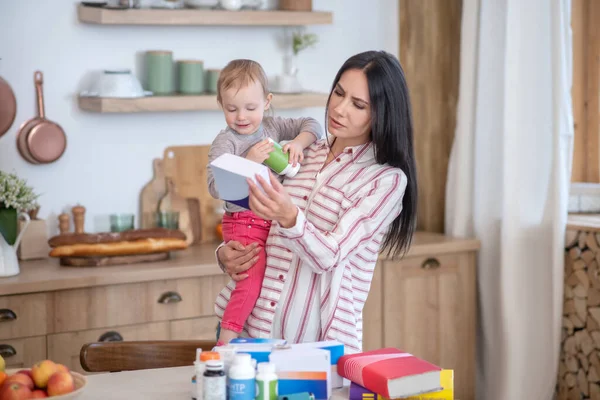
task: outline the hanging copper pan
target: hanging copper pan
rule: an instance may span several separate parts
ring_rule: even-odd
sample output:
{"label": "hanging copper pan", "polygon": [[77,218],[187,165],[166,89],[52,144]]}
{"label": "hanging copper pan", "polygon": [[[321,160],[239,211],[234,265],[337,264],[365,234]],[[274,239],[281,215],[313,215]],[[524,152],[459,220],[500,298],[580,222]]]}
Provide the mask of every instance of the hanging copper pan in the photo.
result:
{"label": "hanging copper pan", "polygon": [[16,101],[13,90],[6,80],[0,77],[0,137],[4,135],[8,131],[12,125],[14,121],[16,113]]}
{"label": "hanging copper pan", "polygon": [[38,107],[38,116],[27,121],[21,125],[17,138],[17,146],[20,153],[24,159],[33,164],[41,164],[50,163],[55,161],[62,156],[66,148],[66,136],[62,128],[57,124],[45,118],[45,114],[42,85],[43,85],[43,76],[40,71],[36,71],[34,75],[34,80],[36,88]]}

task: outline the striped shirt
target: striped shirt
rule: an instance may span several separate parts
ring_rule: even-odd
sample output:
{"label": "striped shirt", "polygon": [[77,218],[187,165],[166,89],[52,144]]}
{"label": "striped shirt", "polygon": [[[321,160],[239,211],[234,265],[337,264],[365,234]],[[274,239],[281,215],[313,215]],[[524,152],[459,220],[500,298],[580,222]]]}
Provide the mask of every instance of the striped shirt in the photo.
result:
{"label": "striped shirt", "polygon": [[[259,298],[245,325],[242,336],[282,338],[292,343],[326,340],[337,340],[345,344],[346,353],[362,352],[362,312],[370,287],[382,240],[392,221],[400,214],[407,178],[402,170],[375,162],[373,143],[347,148],[334,160],[323,168],[329,149],[326,140],[319,140],[305,150],[305,159],[297,175],[292,178],[286,178],[283,183],[299,210],[295,226],[286,230],[274,221],[266,244],[267,266]],[[215,303],[215,312],[220,319],[236,282],[231,281],[219,294]]]}

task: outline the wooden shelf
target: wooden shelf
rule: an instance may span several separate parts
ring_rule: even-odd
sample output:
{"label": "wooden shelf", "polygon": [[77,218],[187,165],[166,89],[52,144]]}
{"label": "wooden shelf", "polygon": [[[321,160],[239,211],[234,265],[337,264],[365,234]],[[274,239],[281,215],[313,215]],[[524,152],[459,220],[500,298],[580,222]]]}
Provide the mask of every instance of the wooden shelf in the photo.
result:
{"label": "wooden shelf", "polygon": [[[201,110],[206,111],[221,110],[217,103],[215,95],[199,95],[197,96],[152,96],[132,99],[112,98],[79,97],[78,102],[80,109],[92,112],[101,113],[126,113],[149,112],[195,111]],[[276,109],[289,109],[313,107],[324,107],[327,100],[328,94],[324,93],[319,93],[310,92],[298,94],[274,94],[273,99],[273,107]]]}
{"label": "wooden shelf", "polygon": [[333,22],[332,13],[315,11],[311,12],[279,11],[236,11],[214,10],[188,9],[169,10],[161,9],[137,9],[115,10],[93,7],[89,7],[78,4],[78,17],[80,22],[95,24],[114,25],[231,25],[278,26],[288,26],[329,24]]}

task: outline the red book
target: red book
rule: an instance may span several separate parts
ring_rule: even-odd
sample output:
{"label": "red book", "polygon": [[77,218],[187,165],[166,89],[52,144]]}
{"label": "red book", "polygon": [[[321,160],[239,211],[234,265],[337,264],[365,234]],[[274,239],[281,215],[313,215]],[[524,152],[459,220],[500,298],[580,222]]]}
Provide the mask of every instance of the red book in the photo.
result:
{"label": "red book", "polygon": [[347,379],[374,392],[388,399],[393,399],[411,396],[434,391],[441,390],[440,381],[441,368],[428,362],[395,348],[385,348],[372,351],[342,356],[338,362],[338,374]]}

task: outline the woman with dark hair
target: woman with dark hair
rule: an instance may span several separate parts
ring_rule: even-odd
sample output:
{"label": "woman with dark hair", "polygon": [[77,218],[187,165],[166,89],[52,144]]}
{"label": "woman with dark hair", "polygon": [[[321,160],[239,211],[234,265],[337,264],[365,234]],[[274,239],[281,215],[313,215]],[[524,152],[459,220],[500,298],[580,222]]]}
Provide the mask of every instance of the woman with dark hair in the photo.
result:
{"label": "woman with dark hair", "polygon": [[[417,197],[416,169],[413,148],[413,135],[410,100],[404,73],[397,58],[385,52],[370,51],[355,55],[347,60],[336,75],[326,107],[326,126],[330,136],[307,147],[301,168],[295,177],[286,179],[283,184],[273,177],[270,184],[259,178],[263,191],[250,181],[250,207],[259,217],[273,221],[266,246],[267,266],[260,296],[244,328],[242,336],[283,338],[292,343],[326,340],[337,340],[345,344],[347,353],[362,351],[362,312],[369,290],[378,256],[383,249],[393,256],[403,253],[409,248],[415,228]],[[232,277],[232,281],[218,296],[215,307],[217,315],[221,316],[235,282],[245,278],[244,272],[252,266],[257,252],[255,244],[230,241],[217,249],[217,257],[223,269]]]}

